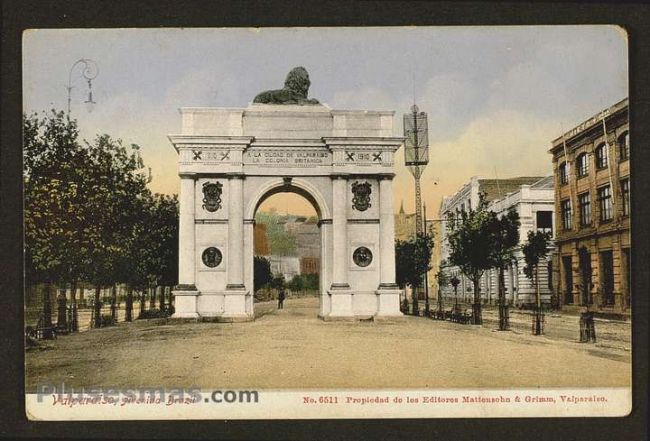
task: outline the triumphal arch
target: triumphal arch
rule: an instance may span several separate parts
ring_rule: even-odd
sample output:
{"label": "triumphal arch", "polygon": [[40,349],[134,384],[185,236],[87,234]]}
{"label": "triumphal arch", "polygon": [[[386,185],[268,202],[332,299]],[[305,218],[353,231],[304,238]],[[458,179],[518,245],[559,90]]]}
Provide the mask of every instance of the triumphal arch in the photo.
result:
{"label": "triumphal arch", "polygon": [[247,108],[181,108],[182,133],[168,136],[179,155],[180,195],[179,246],[179,284],[174,288],[176,318],[210,317],[221,321],[244,321],[253,319],[253,255],[255,212],[265,199],[279,192],[293,192],[304,196],[318,213],[321,242],[320,295],[319,316],[325,320],[399,316],[400,291],[395,283],[394,224],[392,179],[395,153],[404,139],[392,136],[394,111],[334,110],[306,97],[310,79],[304,69],[296,68],[288,75],[284,89],[261,92]]}

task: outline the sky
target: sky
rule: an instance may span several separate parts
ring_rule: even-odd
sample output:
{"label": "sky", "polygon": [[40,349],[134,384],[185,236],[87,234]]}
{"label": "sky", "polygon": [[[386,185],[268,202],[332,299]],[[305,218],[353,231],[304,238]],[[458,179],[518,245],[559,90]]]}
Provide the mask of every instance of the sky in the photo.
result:
{"label": "sky", "polygon": [[[207,106],[222,107],[246,107],[259,91],[281,88],[287,72],[295,66],[305,66],[311,78],[310,96],[334,109],[395,110],[394,136],[402,136],[402,116],[414,102],[428,114],[430,161],[422,177],[422,192],[428,218],[436,218],[442,196],[452,194],[473,176],[495,178],[552,174],[551,155],[547,153],[554,138],[628,95],[627,36],[619,26],[562,26],[306,28],[215,28],[27,30],[23,36],[23,73],[24,111],[28,112],[67,108],[67,82],[72,67],[81,57],[95,60],[99,72],[92,84],[95,105],[92,113],[86,110],[87,85],[78,66],[72,72],[71,114],[78,120],[82,137],[90,140],[102,132],[140,146],[145,164],[152,168],[152,191],[178,194],[177,155],[166,135],[180,132],[179,107]],[[414,212],[414,182],[404,165],[403,148],[397,153],[394,192],[395,211],[403,202],[406,212]],[[298,196],[277,195],[267,200],[260,209],[311,215],[314,208]]]}

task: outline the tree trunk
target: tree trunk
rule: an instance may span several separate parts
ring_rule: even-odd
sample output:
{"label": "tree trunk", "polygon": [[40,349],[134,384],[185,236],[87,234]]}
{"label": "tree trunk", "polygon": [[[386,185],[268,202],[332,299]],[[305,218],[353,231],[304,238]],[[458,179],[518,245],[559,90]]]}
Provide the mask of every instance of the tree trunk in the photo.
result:
{"label": "tree trunk", "polygon": [[70,328],[72,332],[78,332],[78,323],[77,300],[76,296],[77,286],[77,280],[73,280],[71,287],[71,306],[72,310]]}
{"label": "tree trunk", "polygon": [[541,301],[541,297],[539,287],[539,274],[538,263],[535,266],[535,274],[536,296],[536,309],[534,317],[534,324],[533,335],[540,335],[543,333],[542,328],[542,318]]}
{"label": "tree trunk", "polygon": [[111,317],[114,323],[116,323],[118,318],[117,315],[117,309],[118,305],[117,296],[117,288],[116,284],[113,284],[112,288],[111,303]]}
{"label": "tree trunk", "polygon": [[83,283],[80,288],[79,304],[84,307],[86,306],[85,293],[85,286]]}
{"label": "tree trunk", "polygon": [[154,309],[156,305],[156,299],[157,287],[155,286],[152,287],[151,286],[149,290],[150,294],[150,309]]}
{"label": "tree trunk", "polygon": [[160,288],[159,307],[160,310],[163,311],[165,310],[166,292],[167,287],[161,286]]}
{"label": "tree trunk", "polygon": [[499,318],[499,330],[504,331],[509,329],[509,323],[508,304],[505,295],[504,266],[500,266],[498,269],[498,277],[497,284],[498,296]]}
{"label": "tree trunk", "polygon": [[539,266],[537,263],[535,266],[535,275],[536,293],[537,308],[541,311],[541,299],[539,283]]}
{"label": "tree trunk", "polygon": [[140,306],[139,317],[143,317],[142,316],[145,310],[145,294],[146,290],[142,289],[144,290],[141,290],[140,302]]}
{"label": "tree trunk", "polygon": [[482,325],[482,317],[480,293],[480,277],[476,277],[472,281],[474,288],[474,303],[472,306],[472,324],[477,325]]}
{"label": "tree trunk", "polygon": [[418,316],[419,314],[418,290],[418,286],[413,286],[412,289],[412,313],[414,316]]}
{"label": "tree trunk", "polygon": [[65,287],[62,289],[58,289],[59,293],[57,297],[57,330],[62,332],[67,331],[68,326],[67,321],[67,302],[66,291]]}
{"label": "tree trunk", "polygon": [[51,282],[46,282],[44,286],[43,295],[43,320],[42,324],[43,332],[43,339],[49,339],[53,337],[52,326],[52,314],[50,298],[51,292]]}
{"label": "tree trunk", "polygon": [[126,304],[125,319],[127,322],[131,322],[133,318],[133,290],[131,286],[129,285],[127,289]]}
{"label": "tree trunk", "polygon": [[101,287],[97,286],[95,287],[94,306],[94,328],[100,328],[102,324],[101,317],[101,297],[100,299],[101,291]]}

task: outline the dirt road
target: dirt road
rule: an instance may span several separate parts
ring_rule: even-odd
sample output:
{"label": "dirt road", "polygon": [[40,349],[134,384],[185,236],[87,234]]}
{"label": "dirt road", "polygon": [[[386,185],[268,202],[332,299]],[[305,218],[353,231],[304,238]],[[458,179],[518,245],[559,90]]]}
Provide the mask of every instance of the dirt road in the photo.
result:
{"label": "dirt road", "polygon": [[514,332],[494,332],[491,326],[475,327],[412,317],[393,322],[323,322],[317,318],[318,299],[314,298],[287,299],[284,310],[274,310],[274,304],[258,304],[255,309],[260,316],[254,322],[233,324],[213,323],[178,323],[162,320],[133,322],[63,337],[27,352],[27,391],[34,391],[38,384],[63,382],[71,387],[91,386],[120,387],[283,388],[462,388],[626,386],[630,384],[631,365],[629,352]]}

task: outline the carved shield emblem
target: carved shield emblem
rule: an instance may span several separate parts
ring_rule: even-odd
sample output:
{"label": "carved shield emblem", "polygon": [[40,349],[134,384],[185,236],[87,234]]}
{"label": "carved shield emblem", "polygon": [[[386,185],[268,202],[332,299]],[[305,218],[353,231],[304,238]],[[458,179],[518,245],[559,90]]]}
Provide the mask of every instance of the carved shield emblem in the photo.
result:
{"label": "carved shield emblem", "polygon": [[203,184],[202,190],[204,195],[203,202],[203,208],[210,212],[214,212],[221,208],[221,199],[222,189],[223,185],[219,182],[208,182]]}
{"label": "carved shield emblem", "polygon": [[371,207],[370,199],[370,195],[372,191],[370,182],[363,182],[361,183],[357,181],[352,184],[352,188],[353,198],[352,202],[353,204],[353,209],[360,211],[364,211]]}

